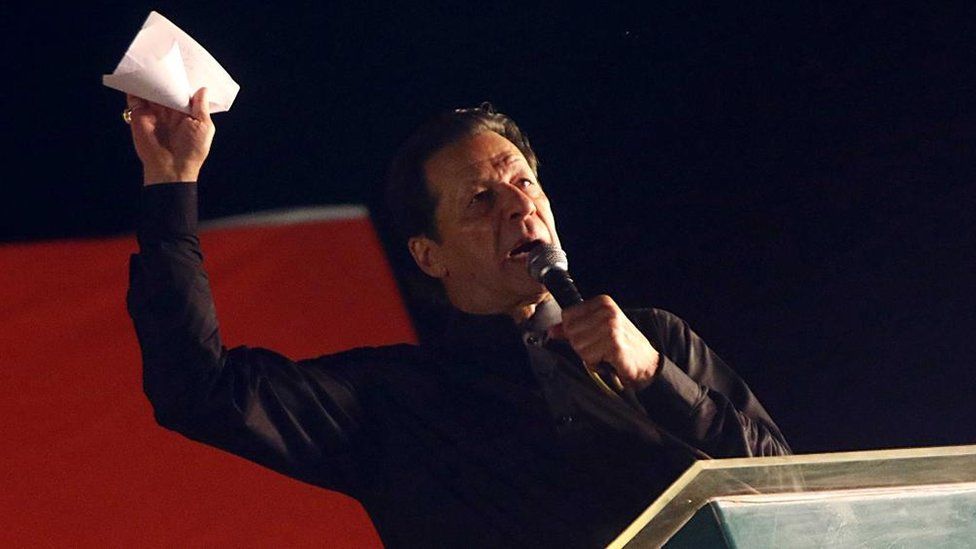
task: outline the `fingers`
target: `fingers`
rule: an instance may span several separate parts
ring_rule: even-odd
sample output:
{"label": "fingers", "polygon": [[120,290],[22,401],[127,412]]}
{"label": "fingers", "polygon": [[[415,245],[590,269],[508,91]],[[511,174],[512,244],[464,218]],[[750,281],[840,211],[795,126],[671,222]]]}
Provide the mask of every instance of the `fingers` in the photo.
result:
{"label": "fingers", "polygon": [[568,336],[562,323],[550,327],[547,331],[549,339],[565,340],[569,342],[571,346],[588,367],[593,367],[606,360],[607,348],[604,334],[591,330],[583,332],[575,332],[575,337],[571,338]]}
{"label": "fingers", "polygon": [[193,118],[206,124],[211,124],[209,106],[209,102],[207,98],[208,92],[207,88],[201,87],[191,98],[191,110]]}
{"label": "fingers", "polygon": [[608,360],[613,352],[615,338],[612,336],[618,325],[617,313],[623,314],[609,296],[598,296],[563,311],[563,323],[552,328],[550,337],[557,336],[566,339],[583,361],[591,367]]}
{"label": "fingers", "polygon": [[144,135],[151,132],[155,126],[157,117],[152,108],[152,103],[131,94],[126,94],[127,109],[129,110],[130,114],[129,120],[130,128],[134,138],[138,140],[140,135]]}
{"label": "fingers", "polygon": [[125,122],[130,123],[136,118],[134,117],[143,113],[138,112],[146,108],[146,102],[142,99],[136,96],[130,94],[126,94],[126,110],[129,114]]}
{"label": "fingers", "polygon": [[600,340],[588,341],[581,343],[571,343],[574,350],[589,368],[594,369],[599,363],[606,363],[616,366],[619,361],[620,355],[619,350],[610,342],[605,338]]}
{"label": "fingers", "polygon": [[632,386],[645,386],[653,376],[659,363],[658,353],[644,335],[639,331],[609,296],[598,296],[563,311],[563,324],[551,329],[549,334],[563,336],[588,367],[595,370],[601,362],[612,366],[623,383]]}
{"label": "fingers", "polygon": [[130,110],[135,111],[144,106],[146,102],[142,99],[138,97],[131,94],[126,94],[126,100],[127,106]]}
{"label": "fingers", "polygon": [[563,330],[569,340],[573,340],[590,333],[601,331],[600,328],[609,325],[612,329],[619,316],[623,315],[616,303],[608,296],[602,295],[587,300],[570,308],[563,310]]}
{"label": "fingers", "polygon": [[126,94],[126,99],[127,107],[132,111],[133,115],[138,112],[149,112],[158,116],[169,109],[158,104],[131,94]]}
{"label": "fingers", "polygon": [[130,94],[126,94],[126,101],[128,110],[130,111],[131,123],[134,127],[137,125],[144,126],[148,124],[152,126],[165,115],[169,109],[157,104],[139,97]]}
{"label": "fingers", "polygon": [[[130,94],[126,94],[126,103],[134,118],[137,113],[143,114],[150,113],[161,119],[164,123],[176,123],[181,118],[186,115],[180,112],[158,104]],[[190,99],[191,117],[207,124],[211,123],[206,87],[199,89]]]}

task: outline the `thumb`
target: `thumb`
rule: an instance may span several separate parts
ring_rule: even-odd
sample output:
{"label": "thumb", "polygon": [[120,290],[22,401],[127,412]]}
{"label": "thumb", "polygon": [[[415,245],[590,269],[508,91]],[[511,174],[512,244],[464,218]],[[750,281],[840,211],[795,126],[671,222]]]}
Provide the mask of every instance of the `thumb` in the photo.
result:
{"label": "thumb", "polygon": [[207,88],[202,87],[191,97],[191,110],[193,118],[201,122],[208,124],[211,122],[210,117],[209,103],[207,98],[208,92]]}
{"label": "thumb", "polygon": [[550,339],[554,339],[565,340],[566,338],[562,323],[560,323],[550,327],[547,331],[547,334]]}

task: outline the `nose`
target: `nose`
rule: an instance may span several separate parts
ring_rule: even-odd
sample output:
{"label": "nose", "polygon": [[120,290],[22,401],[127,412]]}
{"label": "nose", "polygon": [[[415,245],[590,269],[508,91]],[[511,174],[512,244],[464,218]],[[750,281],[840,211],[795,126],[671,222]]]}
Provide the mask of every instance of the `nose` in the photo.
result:
{"label": "nose", "polygon": [[520,220],[532,215],[536,212],[536,206],[534,200],[517,187],[510,185],[505,185],[504,195],[505,195],[504,210],[507,218],[513,220]]}

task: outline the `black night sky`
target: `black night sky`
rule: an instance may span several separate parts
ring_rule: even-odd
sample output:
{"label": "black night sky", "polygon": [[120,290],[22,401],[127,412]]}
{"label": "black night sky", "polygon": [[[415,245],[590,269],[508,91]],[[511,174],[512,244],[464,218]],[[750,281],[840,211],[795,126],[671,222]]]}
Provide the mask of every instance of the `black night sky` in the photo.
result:
{"label": "black night sky", "polygon": [[[92,4],[60,9],[35,3],[4,7],[4,180],[0,237],[6,242],[130,233],[141,170],[121,118],[122,94],[101,86],[101,75],[112,71],[150,10],[156,9],[204,45],[243,87],[230,113],[216,114],[217,137],[200,185],[205,218],[299,205],[365,202],[389,243],[379,190],[387,164],[398,144],[431,113],[488,100],[515,118],[532,139],[576,279],[586,294],[609,293],[622,305],[664,307],[682,316],[749,382],[798,452],[976,443],[976,296],[975,285],[976,127],[976,9],[921,2],[915,8],[786,2],[767,8],[677,2],[586,8],[488,3],[408,3],[378,7],[333,3],[281,4],[248,1]],[[403,252],[393,248],[390,259],[400,272],[405,268]]]}

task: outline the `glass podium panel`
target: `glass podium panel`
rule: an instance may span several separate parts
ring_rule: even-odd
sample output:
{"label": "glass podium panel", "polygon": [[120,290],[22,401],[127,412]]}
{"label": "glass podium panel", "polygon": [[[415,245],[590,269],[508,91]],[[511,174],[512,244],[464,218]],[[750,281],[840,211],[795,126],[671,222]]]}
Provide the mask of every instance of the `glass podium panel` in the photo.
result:
{"label": "glass podium panel", "polygon": [[[613,542],[610,547],[661,547],[695,516],[689,527],[706,528],[707,521],[721,525],[722,531],[712,533],[724,537],[726,547],[764,547],[762,539],[768,540],[773,530],[791,538],[782,538],[789,547],[800,547],[802,533],[789,528],[809,528],[809,532],[823,532],[830,528],[837,529],[858,522],[880,533],[886,512],[900,513],[921,532],[924,520],[945,520],[938,526],[948,533],[956,527],[952,524],[976,524],[976,446],[886,450],[774,457],[722,459],[696,462]],[[969,536],[973,531],[971,527],[958,535]],[[785,524],[791,518],[799,522],[791,527]],[[684,542],[677,538],[675,547]],[[737,535],[743,544],[735,543]],[[976,546],[975,536],[970,546]]]}

